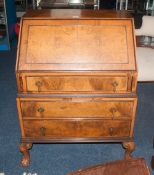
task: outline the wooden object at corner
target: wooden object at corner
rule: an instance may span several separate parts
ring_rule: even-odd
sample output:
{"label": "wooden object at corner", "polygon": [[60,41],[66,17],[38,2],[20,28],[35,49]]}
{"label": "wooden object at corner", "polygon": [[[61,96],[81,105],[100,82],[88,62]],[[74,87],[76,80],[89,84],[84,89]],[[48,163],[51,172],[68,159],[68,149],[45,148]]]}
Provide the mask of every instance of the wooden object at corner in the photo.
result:
{"label": "wooden object at corner", "polygon": [[28,166],[30,158],[27,144],[36,143],[75,142],[121,142],[126,150],[125,158],[129,158],[134,149],[133,138],[133,133],[136,109],[137,101],[136,91],[137,79],[137,68],[135,55],[135,49],[134,26],[132,18],[126,12],[110,11],[72,10],[47,10],[31,11],[24,16],[21,21],[21,28],[19,40],[16,67],[16,73],[18,89],[17,105],[21,132],[21,141],[20,150],[23,154],[22,165]]}
{"label": "wooden object at corner", "polygon": [[125,160],[120,160],[106,163],[97,165],[95,166],[90,167],[81,169],[75,172],[69,173],[67,175],[101,175],[114,175],[112,174],[121,175],[150,175],[149,169],[148,168],[146,164],[146,161],[142,158],[131,158],[133,159]]}

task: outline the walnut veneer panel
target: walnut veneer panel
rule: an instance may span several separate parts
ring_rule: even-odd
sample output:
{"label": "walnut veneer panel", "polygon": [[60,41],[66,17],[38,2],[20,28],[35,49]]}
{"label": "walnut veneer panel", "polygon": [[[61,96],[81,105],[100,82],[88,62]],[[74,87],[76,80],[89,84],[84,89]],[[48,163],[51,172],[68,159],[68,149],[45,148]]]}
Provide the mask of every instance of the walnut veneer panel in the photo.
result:
{"label": "walnut veneer panel", "polygon": [[82,117],[89,118],[99,117],[99,118],[103,117],[104,118],[116,119],[120,118],[125,119],[131,118],[130,119],[134,118],[134,111],[136,108],[136,99],[134,98],[130,99],[120,98],[122,99],[110,98],[103,98],[105,99],[98,98],[94,100],[93,99],[85,98],[77,98],[71,99],[73,98],[57,99],[52,98],[46,99],[37,98],[33,98],[31,99],[21,99],[21,104],[20,102],[23,119],[24,118],[53,118],[57,117],[70,118]]}
{"label": "walnut veneer panel", "polygon": [[27,93],[43,93],[47,94],[52,93],[50,94],[59,93],[115,93],[113,94],[120,93],[128,93],[135,92],[136,90],[136,73],[134,72],[121,72],[117,71],[119,72],[63,72],[33,73],[18,73],[17,76],[18,82],[19,84],[18,89],[20,92]]}
{"label": "walnut veneer panel", "polygon": [[132,19],[124,19],[118,20],[112,19],[104,20],[106,19],[92,20],[68,20],[53,20],[41,19],[31,20],[23,19],[21,33],[24,33],[20,39],[20,51],[18,55],[19,59],[18,70],[136,70],[134,42],[132,23]]}
{"label": "walnut veneer panel", "polygon": [[86,138],[103,137],[128,137],[130,134],[130,128],[131,124],[130,121],[125,121],[95,120],[96,119],[90,120],[81,120],[83,119],[77,120],[58,120],[54,119],[56,120],[25,120],[23,121],[24,129],[25,136],[30,137],[52,137],[61,138],[65,137],[70,138],[83,138],[88,137]]}
{"label": "walnut veneer panel", "polygon": [[63,77],[65,76],[59,77],[60,76],[51,77],[47,77],[43,76],[45,77],[27,77],[27,91],[38,92],[42,91],[41,92],[60,91],[75,91],[73,92],[80,91],[102,91],[106,92],[125,91],[123,92],[127,91],[128,83],[128,77],[111,77],[113,76],[100,77],[90,76],[92,77],[80,76],[71,76]]}
{"label": "walnut veneer panel", "polygon": [[118,92],[127,92],[128,88],[128,77],[114,77],[110,76],[106,77],[97,77],[93,76],[89,77],[83,76],[82,77],[76,76],[58,77],[60,76],[51,77],[47,77],[43,76],[45,77],[27,77],[27,91],[30,92],[49,92],[53,91],[54,92],[59,91],[66,92],[71,91],[75,92],[94,91],[99,92],[97,91],[105,92],[103,93],[109,92],[114,93],[115,91]]}

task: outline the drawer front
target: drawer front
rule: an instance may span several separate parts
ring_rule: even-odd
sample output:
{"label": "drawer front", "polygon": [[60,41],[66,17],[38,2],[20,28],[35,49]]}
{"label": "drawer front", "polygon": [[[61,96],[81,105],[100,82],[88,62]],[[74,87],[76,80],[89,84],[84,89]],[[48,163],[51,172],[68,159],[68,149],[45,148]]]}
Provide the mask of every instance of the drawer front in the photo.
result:
{"label": "drawer front", "polygon": [[74,117],[78,118],[89,117],[102,118],[100,117],[115,119],[122,118],[124,119],[131,118],[133,114],[133,112],[136,106],[135,99],[127,99],[122,98],[120,99],[112,98],[108,98],[100,99],[102,98],[95,99],[77,98],[71,99],[73,98],[59,99],[39,99],[35,98],[33,99],[22,99],[20,104],[23,118],[50,118],[65,117],[69,118]]}
{"label": "drawer front", "polygon": [[130,91],[129,82],[128,83],[129,79],[128,76],[86,76],[82,75],[84,76],[39,76],[31,77],[29,76],[25,78],[26,80],[26,91],[31,92],[39,93],[42,92],[46,93],[65,92],[63,93],[72,92],[82,92],[111,93],[121,93],[125,92]]}
{"label": "drawer front", "polygon": [[131,123],[128,119],[128,121],[124,121],[104,120],[95,120],[97,119],[89,120],[81,120],[83,119],[77,120],[60,120],[57,119],[53,120],[24,120],[23,122],[24,128],[24,132],[26,137],[43,137],[64,138],[64,137],[71,138],[87,138],[116,137],[128,137],[130,134]]}

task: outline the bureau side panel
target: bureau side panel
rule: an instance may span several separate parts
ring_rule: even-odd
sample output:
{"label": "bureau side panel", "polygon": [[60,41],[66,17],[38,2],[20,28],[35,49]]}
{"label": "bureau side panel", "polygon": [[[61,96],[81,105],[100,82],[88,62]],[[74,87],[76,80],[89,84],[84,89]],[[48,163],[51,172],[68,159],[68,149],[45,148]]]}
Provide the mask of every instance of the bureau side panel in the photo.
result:
{"label": "bureau side panel", "polygon": [[22,112],[21,107],[20,98],[16,98],[17,106],[18,114],[19,124],[20,122],[21,136],[24,137],[25,136],[24,129],[23,120],[22,116]]}

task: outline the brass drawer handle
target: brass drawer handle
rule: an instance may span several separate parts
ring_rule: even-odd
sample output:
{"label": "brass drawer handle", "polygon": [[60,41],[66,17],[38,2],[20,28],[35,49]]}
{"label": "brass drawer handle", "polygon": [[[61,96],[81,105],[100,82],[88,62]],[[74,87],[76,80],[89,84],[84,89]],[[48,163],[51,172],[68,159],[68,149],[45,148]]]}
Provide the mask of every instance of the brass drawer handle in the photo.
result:
{"label": "brass drawer handle", "polygon": [[40,130],[41,135],[44,136],[45,136],[46,128],[45,127],[41,127]]}
{"label": "brass drawer handle", "polygon": [[115,82],[112,82],[113,90],[115,92],[118,85],[119,85],[117,81],[113,81]]}
{"label": "brass drawer handle", "polygon": [[38,91],[42,90],[40,89],[42,85],[42,82],[40,81],[36,81],[35,85],[38,87]]}
{"label": "brass drawer handle", "polygon": [[113,134],[113,128],[111,127],[110,126],[109,131],[110,136],[114,135]]}
{"label": "brass drawer handle", "polygon": [[117,109],[113,107],[113,108],[110,109],[110,111],[112,114],[112,119],[116,118],[115,117],[115,113],[117,112]]}
{"label": "brass drawer handle", "polygon": [[36,110],[41,113],[42,113],[46,110],[42,107],[41,107]]}

